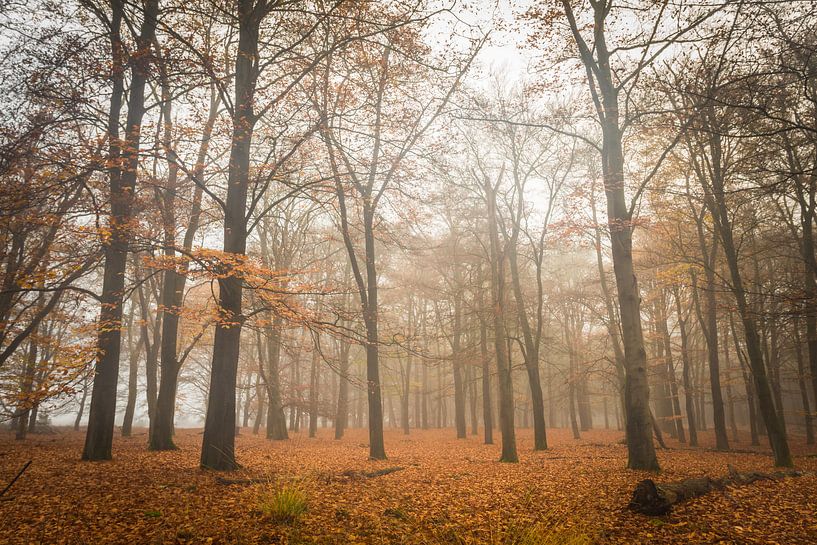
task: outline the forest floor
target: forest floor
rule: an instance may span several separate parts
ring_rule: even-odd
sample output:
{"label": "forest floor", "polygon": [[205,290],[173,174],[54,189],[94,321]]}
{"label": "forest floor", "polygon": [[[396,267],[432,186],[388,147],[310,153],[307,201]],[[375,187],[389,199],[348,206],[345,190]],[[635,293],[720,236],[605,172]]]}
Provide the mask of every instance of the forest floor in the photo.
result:
{"label": "forest floor", "polygon": [[[308,439],[304,431],[283,442],[269,442],[245,429],[237,440],[237,456],[244,469],[224,475],[198,469],[200,430],[179,430],[177,451],[157,453],[146,452],[146,430],[138,430],[132,438],[115,438],[113,461],[93,463],[79,461],[84,434],[70,431],[36,435],[17,443],[9,432],[0,432],[0,489],[5,486],[28,459],[34,462],[0,502],[0,544],[199,544],[322,543],[504,545],[622,543],[817,543],[817,478],[813,474],[777,481],[765,481],[717,492],[680,505],[668,516],[652,518],[632,513],[626,507],[635,483],[649,476],[661,482],[699,476],[723,477],[729,464],[739,471],[773,471],[771,459],[764,447],[750,453],[748,437],[733,446],[743,452],[727,453],[688,448],[669,440],[670,450],[659,450],[660,476],[626,470],[626,448],[620,443],[622,432],[599,430],[587,432],[576,442],[565,429],[548,429],[550,450],[533,453],[531,430],[518,430],[519,464],[499,464],[499,445],[485,446],[477,435],[456,441],[451,430],[413,431],[409,437],[390,429],[386,436],[387,461],[369,462],[366,431],[350,430],[342,441],[334,441],[331,429],[320,429],[316,439]],[[280,490],[296,491],[295,497],[305,501],[307,511],[289,521],[276,518],[273,504]],[[796,437],[792,440],[797,468],[810,472],[817,470],[817,450]],[[403,469],[379,476],[365,476],[373,471],[397,467]],[[701,441],[705,448],[714,441],[710,433],[702,432]],[[224,485],[220,477],[246,481]]]}

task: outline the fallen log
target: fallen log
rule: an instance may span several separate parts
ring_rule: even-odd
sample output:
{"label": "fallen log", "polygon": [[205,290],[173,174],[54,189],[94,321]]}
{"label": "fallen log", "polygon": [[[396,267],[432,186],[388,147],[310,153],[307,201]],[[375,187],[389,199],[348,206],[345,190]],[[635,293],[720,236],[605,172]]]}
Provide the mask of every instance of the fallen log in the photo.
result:
{"label": "fallen log", "polygon": [[798,477],[805,474],[799,470],[786,470],[768,474],[756,472],[740,473],[730,466],[727,476],[720,479],[714,479],[707,477],[693,478],[671,483],[656,484],[652,479],[641,480],[635,487],[629,506],[631,510],[650,516],[658,516],[668,514],[674,505],[730,486],[744,486],[760,480],[779,480],[790,477]]}
{"label": "fallen log", "polygon": [[365,472],[350,470],[344,471],[341,475],[354,479],[368,478],[372,478],[381,476],[405,469],[404,467],[399,466],[395,466],[369,472]]}
{"label": "fallen log", "polygon": [[[339,475],[345,478],[354,480],[374,478],[406,469],[401,466],[394,466],[368,472],[352,470],[346,470]],[[215,476],[215,483],[223,485],[243,485],[266,484],[273,482],[270,477],[244,478],[227,478],[220,476]],[[333,476],[327,475],[324,480],[331,481]]]}
{"label": "fallen log", "polygon": [[252,478],[242,478],[234,479],[218,476],[214,479],[217,484],[228,485],[242,485],[263,484],[267,484],[273,481],[270,477]]}

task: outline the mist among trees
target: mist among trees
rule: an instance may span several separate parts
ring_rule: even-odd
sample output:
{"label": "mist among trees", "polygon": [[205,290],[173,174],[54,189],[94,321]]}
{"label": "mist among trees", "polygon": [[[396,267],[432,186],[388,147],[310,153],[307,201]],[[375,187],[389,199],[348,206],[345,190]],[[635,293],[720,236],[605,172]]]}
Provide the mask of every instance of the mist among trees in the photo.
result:
{"label": "mist among trees", "polygon": [[0,487],[0,540],[12,543],[750,543],[815,541],[817,379],[817,4],[807,1],[250,0],[0,0]]}

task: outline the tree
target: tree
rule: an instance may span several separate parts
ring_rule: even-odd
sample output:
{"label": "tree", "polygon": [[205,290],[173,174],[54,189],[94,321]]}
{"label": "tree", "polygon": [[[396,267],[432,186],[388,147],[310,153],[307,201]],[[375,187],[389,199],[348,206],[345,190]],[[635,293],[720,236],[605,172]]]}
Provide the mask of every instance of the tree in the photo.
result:
{"label": "tree", "polygon": [[[141,10],[142,20],[135,41],[135,50],[127,53],[122,35],[122,24],[134,25],[127,18],[124,2],[116,1],[112,3],[110,16],[102,7],[89,3],[90,9],[110,31],[112,90],[107,128],[109,193],[110,210],[108,220],[109,235],[105,237],[104,252],[104,268],[98,334],[98,356],[90,404],[88,425],[82,459],[87,460],[105,460],[111,458],[121,346],[121,325],[128,247],[132,217],[132,208],[137,179],[142,122],[145,111],[145,87],[149,77],[152,60],[151,50],[156,31],[159,9],[158,0],[146,0]],[[120,118],[125,92],[125,69],[130,64],[130,86],[128,94],[125,138],[120,140]]]}
{"label": "tree", "polygon": [[[367,386],[369,418],[370,459],[384,459],[382,394],[380,376],[379,345],[378,262],[375,230],[380,206],[385,194],[405,173],[407,158],[442,114],[479,48],[474,48],[463,60],[457,59],[453,66],[454,75],[441,81],[442,93],[426,95],[424,76],[428,75],[426,52],[418,45],[419,29],[403,25],[400,36],[395,31],[378,33],[379,41],[353,43],[364,63],[360,65],[334,66],[329,56],[316,87],[315,106],[326,120],[320,131],[326,148],[337,201],[336,207],[342,236],[358,291],[366,333]],[[358,228],[361,232],[362,245],[355,240]]]}
{"label": "tree", "polygon": [[[629,469],[655,470],[659,468],[652,440],[652,422],[649,405],[649,389],[646,371],[646,357],[640,313],[640,296],[633,261],[634,212],[638,198],[649,178],[643,182],[630,204],[626,198],[625,162],[623,135],[630,120],[621,116],[619,97],[622,92],[631,93],[643,70],[650,65],[671,45],[686,37],[691,31],[717,12],[717,8],[707,9],[672,27],[664,37],[659,34],[664,26],[667,4],[663,3],[655,7],[649,29],[637,35],[635,43],[613,49],[608,43],[608,27],[613,11],[613,0],[590,0],[590,25],[586,28],[577,16],[577,12],[570,0],[561,0],[563,12],[568,21],[571,37],[586,73],[588,87],[601,129],[602,143],[595,148],[600,152],[607,207],[607,214],[618,300],[621,333],[625,362],[625,409]],[[615,67],[616,54],[626,50],[638,51],[638,59],[620,70]],[[592,42],[585,39],[585,28],[592,30]],[[659,166],[666,153],[658,161]]]}

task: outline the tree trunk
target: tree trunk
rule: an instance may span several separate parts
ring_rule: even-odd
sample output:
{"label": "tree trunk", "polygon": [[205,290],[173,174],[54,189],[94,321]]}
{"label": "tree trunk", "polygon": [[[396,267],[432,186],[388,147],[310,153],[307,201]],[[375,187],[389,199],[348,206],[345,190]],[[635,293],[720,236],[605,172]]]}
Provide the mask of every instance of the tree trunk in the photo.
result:
{"label": "tree trunk", "polygon": [[403,381],[401,393],[401,423],[403,432],[406,436],[410,434],[410,408],[409,404],[410,398],[412,359],[411,348],[409,345],[406,357],[406,367],[403,376]]}
{"label": "tree trunk", "polygon": [[729,347],[728,336],[726,332],[724,332],[723,353],[726,364],[727,376],[726,384],[727,404],[727,416],[729,421],[732,440],[735,443],[739,442],[735,411],[734,394],[731,381],[732,373],[733,370]]}
{"label": "tree trunk", "polygon": [[310,370],[309,410],[309,425],[308,434],[310,438],[316,437],[318,424],[318,412],[319,400],[318,395],[319,385],[318,366],[320,358],[320,354],[319,350],[320,342],[318,333],[314,333],[314,339]]}
{"label": "tree trunk", "polygon": [[150,51],[155,35],[158,11],[158,0],[145,1],[143,19],[137,44],[139,52],[131,60],[131,78],[125,141],[120,153],[118,138],[119,115],[121,110],[124,84],[121,73],[124,67],[120,28],[124,13],[124,5],[118,0],[112,3],[113,13],[111,18],[114,84],[108,126],[110,141],[110,162],[124,167],[112,166],[110,170],[110,235],[104,247],[104,269],[98,333],[98,356],[91,398],[88,425],[82,459],[87,460],[102,460],[111,459],[120,358],[122,309],[131,215],[137,177],[142,119],[145,109],[145,88],[151,61]]}
{"label": "tree trunk", "polygon": [[266,399],[267,395],[266,390],[259,380],[256,384],[256,396],[258,400],[257,409],[253,425],[253,434],[258,435],[266,413]]}
{"label": "tree trunk", "polygon": [[750,426],[751,445],[755,446],[759,445],[759,424],[756,413],[756,405],[754,393],[754,386],[747,370],[748,365],[746,364],[745,355],[740,346],[732,313],[730,313],[730,328],[745,385]]}
{"label": "tree trunk", "polygon": [[[224,211],[224,253],[241,260],[246,252],[247,226],[246,215],[252,134],[256,118],[253,111],[256,79],[258,74],[258,37],[262,14],[257,14],[254,0],[238,0],[239,39],[235,62],[235,95],[233,111],[233,126],[226,200]],[[233,470],[238,467],[234,452],[235,393],[242,324],[242,280],[240,271],[228,266],[219,280],[218,304],[222,318],[216,323],[208,401],[201,455],[201,467],[217,470]]]}
{"label": "tree trunk", "polygon": [[369,457],[373,460],[386,460],[383,432],[383,413],[379,363],[378,302],[378,280],[375,259],[374,212],[369,206],[364,206],[364,230],[366,265],[366,281],[367,303],[363,309],[364,321],[366,328],[366,356],[368,407],[368,422],[370,450]]}
{"label": "tree trunk", "polygon": [[495,186],[486,178],[484,182],[485,194],[488,206],[487,213],[490,247],[491,278],[490,276],[492,315],[493,321],[495,354],[497,366],[499,403],[499,421],[502,438],[501,462],[518,462],[514,424],[514,407],[512,373],[505,327],[505,310],[506,302],[504,274],[506,256],[500,245],[497,221],[496,199]]}
{"label": "tree trunk", "polygon": [[632,217],[625,194],[624,157],[619,117],[618,89],[614,81],[604,30],[604,22],[610,10],[606,3],[593,3],[597,29],[593,46],[597,61],[581,36],[569,0],[563,0],[562,4],[588,74],[592,74],[597,85],[587,82],[591,87],[598,90],[600,100],[597,104],[597,111],[602,131],[602,169],[607,206],[608,225],[612,249],[612,257],[618,297],[620,323],[625,365],[625,386],[624,390],[626,433],[628,450],[628,468],[633,469],[658,470],[659,467],[652,439],[647,368],[640,311],[640,295],[632,255]]}
{"label": "tree trunk", "polygon": [[32,391],[37,364],[38,347],[37,346],[36,337],[29,337],[29,349],[26,358],[24,369],[23,383],[21,390],[22,397],[19,408],[17,409],[18,419],[18,423],[15,436],[16,440],[23,440],[27,437],[27,432],[30,426],[29,421],[32,412],[30,408],[32,401],[30,398]]}
{"label": "tree trunk", "polygon": [[753,473],[738,473],[730,466],[728,475],[720,479],[712,479],[708,477],[691,478],[679,482],[658,484],[650,479],[643,480],[637,484],[628,507],[634,511],[651,516],[659,516],[668,514],[674,505],[724,488],[751,484],[760,480],[777,480],[802,476],[802,473],[794,470],[788,470],[771,474]]}
{"label": "tree trunk", "polygon": [[74,431],[79,431],[81,422],[83,415],[86,401],[87,397],[88,387],[88,379],[86,374],[83,381],[83,389],[82,396],[80,399],[80,404],[78,412],[74,422]]}
{"label": "tree trunk", "polygon": [[141,334],[136,346],[133,345],[132,340],[133,318],[132,320],[133,309],[131,309],[131,317],[129,318],[128,331],[129,363],[128,396],[121,431],[123,437],[129,437],[132,433],[132,426],[134,415],[137,396],[137,384],[139,364],[139,357],[143,340]]}
{"label": "tree trunk", "polygon": [[676,304],[676,311],[681,341],[682,373],[685,398],[685,404],[690,440],[690,446],[698,447],[697,429],[695,415],[694,399],[693,398],[694,392],[692,384],[689,356],[688,337],[686,326],[686,320],[684,317],[679,292],[676,286],[673,293]]}
{"label": "tree trunk", "polygon": [[[490,371],[491,367],[487,341],[487,326],[486,321],[481,314],[479,318],[480,324],[480,350],[482,362],[481,374],[482,376],[482,400],[484,436],[484,444],[493,444],[493,420]],[[482,304],[482,296],[480,291],[480,311],[484,308]]]}
{"label": "tree trunk", "polygon": [[808,445],[813,445],[815,441],[813,425],[808,393],[808,389],[806,383],[806,377],[807,373],[802,348],[799,320],[795,320],[793,325],[795,352],[797,362],[798,376],[798,383],[804,415],[804,425],[806,432],[806,441]]}
{"label": "tree trunk", "polygon": [[[281,316],[275,315],[272,319],[271,325],[266,328],[267,368],[266,377],[266,385],[268,401],[266,432],[266,438],[272,440],[287,440],[288,436],[286,418],[282,405],[280,380],[281,341],[283,322]],[[296,368],[293,361],[293,372]],[[292,429],[297,429],[293,423]]]}
{"label": "tree trunk", "polygon": [[456,434],[458,439],[466,438],[467,434],[466,423],[466,415],[465,388],[462,373],[461,337],[462,321],[462,297],[458,287],[460,284],[455,280],[458,291],[455,295],[452,334],[452,356],[454,389],[455,421]]}
{"label": "tree trunk", "polygon": [[348,401],[349,395],[349,382],[348,377],[350,369],[349,358],[350,344],[341,340],[339,348],[339,367],[340,373],[339,388],[337,400],[337,408],[335,422],[335,439],[340,439],[343,437],[348,421],[349,405]]}
{"label": "tree trunk", "polygon": [[[525,349],[524,354],[525,365],[527,373],[532,405],[534,426],[534,450],[547,450],[546,425],[544,411],[544,401],[541,384],[539,365],[539,340],[532,330],[525,307],[518,264],[518,258],[516,246],[517,242],[518,229],[515,225],[514,235],[509,242],[508,254],[513,291],[515,299],[519,323],[523,333]],[[518,189],[517,199],[521,210],[522,191]],[[537,318],[541,321],[541,315]]]}
{"label": "tree trunk", "polygon": [[671,338],[667,324],[668,304],[665,290],[661,289],[661,299],[659,303],[658,325],[663,341],[666,367],[668,376],[673,409],[673,417],[676,435],[680,443],[686,443],[686,437],[684,429],[679,397],[678,392],[678,388],[672,354]]}
{"label": "tree trunk", "polygon": [[706,340],[709,368],[710,388],[712,397],[713,411],[713,424],[715,429],[716,443],[716,450],[729,450],[723,399],[720,380],[719,343],[717,316],[717,303],[715,279],[718,247],[717,238],[713,235],[712,245],[707,245],[704,233],[703,218],[696,216],[699,245],[704,258],[706,283],[705,290],[705,315],[701,312],[697,297],[697,289],[693,275],[693,285],[696,307],[702,331]]}
{"label": "tree trunk", "polygon": [[730,286],[736,300],[738,312],[743,323],[748,362],[751,369],[757,397],[775,460],[775,465],[789,467],[793,464],[786,435],[774,405],[773,398],[765,368],[755,319],[748,305],[739,265],[737,251],[733,239],[731,221],[725,201],[724,188],[716,180],[717,185],[711,193],[708,200],[711,204],[716,227],[720,235],[732,282]]}
{"label": "tree trunk", "polygon": [[[181,367],[177,352],[179,321],[187,278],[188,262],[185,261],[181,271],[165,270],[162,288],[162,327],[160,356],[161,374],[156,401],[155,417],[151,421],[149,450],[172,450],[176,448],[173,442],[174,424],[178,378]],[[195,166],[191,177],[196,185],[192,199],[190,219],[184,235],[183,248],[186,255],[191,252],[195,236],[199,228],[205,169],[212,132],[219,113],[220,95],[213,89],[211,93],[211,100],[208,118],[205,124]],[[175,256],[175,216],[169,212],[175,209],[175,183],[172,183],[166,192],[164,209],[170,213],[164,220],[166,242],[165,255]],[[175,160],[168,158],[170,168],[175,172],[178,168]],[[169,151],[170,142],[166,135],[166,145]],[[171,118],[169,109],[165,114],[166,118]]]}

